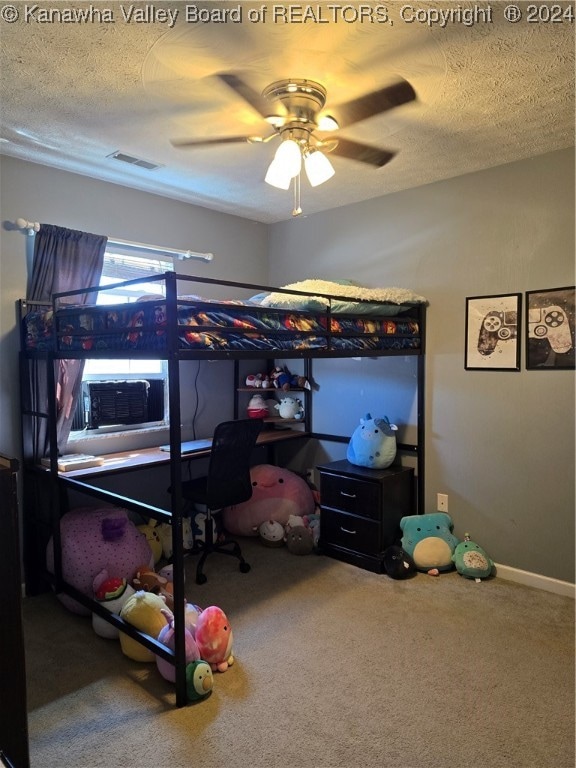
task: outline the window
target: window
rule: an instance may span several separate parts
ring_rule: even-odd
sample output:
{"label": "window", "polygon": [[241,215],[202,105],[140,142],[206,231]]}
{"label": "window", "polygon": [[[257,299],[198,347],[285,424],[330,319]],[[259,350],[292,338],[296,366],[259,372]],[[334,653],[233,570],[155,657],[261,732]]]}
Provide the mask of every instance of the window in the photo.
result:
{"label": "window", "polygon": [[[74,433],[88,429],[97,429],[107,432],[138,428],[133,424],[167,423],[168,406],[167,379],[167,361],[157,359],[146,360],[138,359],[92,359],[85,362],[82,384],[82,391],[72,429]],[[110,243],[105,253],[100,285],[104,286],[151,275],[160,275],[174,269],[172,260],[142,253],[125,253]],[[98,293],[97,304],[132,303],[145,294],[166,294],[164,281],[153,281],[126,286]],[[143,409],[138,382],[147,382],[145,399],[150,403],[149,410]],[[103,404],[98,414],[93,413],[92,402],[101,397]],[[116,413],[124,413],[124,417],[118,418],[125,423],[112,424]],[[113,388],[109,382],[128,382],[125,386]],[[118,396],[118,401],[113,401],[112,389]],[[140,415],[145,412],[149,415],[141,422]]]}

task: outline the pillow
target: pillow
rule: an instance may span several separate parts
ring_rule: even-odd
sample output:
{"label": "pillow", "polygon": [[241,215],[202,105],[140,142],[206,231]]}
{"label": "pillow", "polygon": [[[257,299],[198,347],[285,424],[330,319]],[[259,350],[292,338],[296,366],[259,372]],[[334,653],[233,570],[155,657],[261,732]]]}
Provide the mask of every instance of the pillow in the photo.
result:
{"label": "pillow", "polygon": [[330,301],[326,296],[315,295],[305,296],[275,292],[266,295],[261,299],[262,294],[252,298],[253,302],[257,297],[261,306],[285,309],[313,311],[323,311],[330,305],[335,313],[364,313],[368,314],[383,313],[383,304],[390,304],[395,305],[385,314],[394,314],[399,304],[422,303],[427,300],[407,289],[399,288],[367,288],[355,285],[348,281],[337,282],[314,279],[310,279],[282,286],[286,290],[299,290],[343,297],[350,297],[351,301],[340,299]]}

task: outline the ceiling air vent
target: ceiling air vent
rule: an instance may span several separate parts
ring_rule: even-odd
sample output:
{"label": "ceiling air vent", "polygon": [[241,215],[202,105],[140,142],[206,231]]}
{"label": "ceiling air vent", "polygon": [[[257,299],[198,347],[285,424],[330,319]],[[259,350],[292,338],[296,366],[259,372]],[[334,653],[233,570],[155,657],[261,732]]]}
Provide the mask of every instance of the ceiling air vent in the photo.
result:
{"label": "ceiling air vent", "polygon": [[117,160],[149,170],[154,170],[163,166],[118,151],[117,151],[107,156],[108,158],[112,158]]}

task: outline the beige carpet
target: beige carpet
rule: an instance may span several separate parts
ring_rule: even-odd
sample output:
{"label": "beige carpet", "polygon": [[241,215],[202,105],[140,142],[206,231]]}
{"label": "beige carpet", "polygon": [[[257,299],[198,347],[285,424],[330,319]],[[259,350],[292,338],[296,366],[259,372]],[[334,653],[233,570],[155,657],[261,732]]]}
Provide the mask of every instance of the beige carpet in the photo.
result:
{"label": "beige carpet", "polygon": [[52,594],[28,599],[25,604],[31,768],[518,768],[574,768],[574,600],[495,579],[477,584],[452,573],[433,578],[421,573],[404,583],[317,555],[298,557],[248,538],[243,546],[253,571],[242,576],[232,560],[216,556],[207,565],[208,584],[198,588],[193,581],[193,560],[189,562],[188,599],[203,606],[217,604],[227,612],[235,635],[235,666],[215,677],[214,691],[206,701],[175,709],[173,689],[159,675],[154,665],[137,664],[123,656],[118,643],[94,635],[90,620],[67,612]]}

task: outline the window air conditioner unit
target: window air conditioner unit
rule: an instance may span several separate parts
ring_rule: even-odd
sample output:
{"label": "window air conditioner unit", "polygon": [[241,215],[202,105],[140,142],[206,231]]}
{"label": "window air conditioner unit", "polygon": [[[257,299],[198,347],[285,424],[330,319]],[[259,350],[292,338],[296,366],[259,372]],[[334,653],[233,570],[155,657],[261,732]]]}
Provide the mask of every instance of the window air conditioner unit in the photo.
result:
{"label": "window air conditioner unit", "polygon": [[163,381],[133,380],[115,381],[85,382],[83,395],[85,428],[95,429],[101,426],[139,424],[163,419]]}

